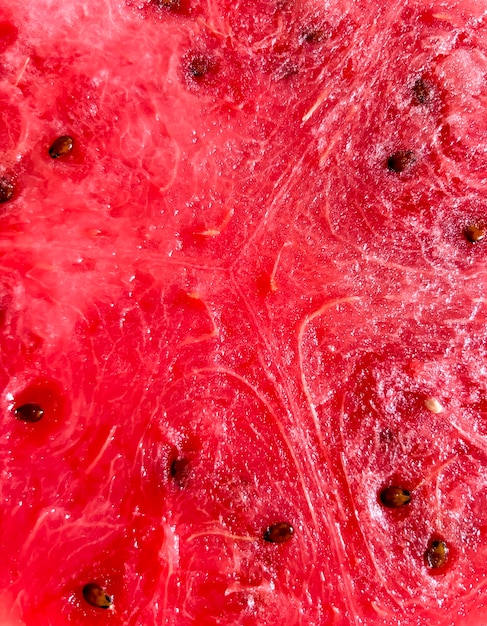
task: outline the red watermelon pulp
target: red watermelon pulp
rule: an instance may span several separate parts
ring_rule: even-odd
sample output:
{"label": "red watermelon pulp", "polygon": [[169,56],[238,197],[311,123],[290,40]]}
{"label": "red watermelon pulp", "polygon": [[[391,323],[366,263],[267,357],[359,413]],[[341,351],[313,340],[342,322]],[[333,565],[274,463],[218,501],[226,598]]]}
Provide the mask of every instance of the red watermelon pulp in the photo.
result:
{"label": "red watermelon pulp", "polygon": [[324,626],[393,625],[484,626],[487,622],[487,332],[485,323],[487,274],[487,2],[469,0],[300,0],[81,0],[0,0],[0,81],[1,420],[0,619],[1,626]]}

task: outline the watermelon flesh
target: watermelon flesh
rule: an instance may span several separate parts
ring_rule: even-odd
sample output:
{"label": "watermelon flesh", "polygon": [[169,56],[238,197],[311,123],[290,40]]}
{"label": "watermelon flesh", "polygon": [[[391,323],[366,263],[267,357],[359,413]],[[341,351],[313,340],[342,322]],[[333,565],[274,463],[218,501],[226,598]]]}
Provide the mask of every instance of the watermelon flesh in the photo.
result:
{"label": "watermelon flesh", "polygon": [[[256,625],[482,625],[486,623],[487,468],[486,275],[485,206],[487,67],[486,2],[445,0],[434,2],[269,1],[252,3],[178,0],[26,2],[2,0],[0,18],[1,96],[0,123],[1,296],[2,474],[0,623],[4,625]],[[383,491],[394,487],[411,496],[407,503],[392,507]],[[108,596],[105,606],[89,604],[88,585]]]}

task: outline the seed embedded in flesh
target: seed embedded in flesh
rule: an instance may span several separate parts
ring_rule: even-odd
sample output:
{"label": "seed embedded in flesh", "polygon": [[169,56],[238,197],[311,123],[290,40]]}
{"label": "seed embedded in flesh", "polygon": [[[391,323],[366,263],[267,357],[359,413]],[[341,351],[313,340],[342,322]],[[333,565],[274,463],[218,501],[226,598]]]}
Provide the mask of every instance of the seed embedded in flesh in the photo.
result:
{"label": "seed embedded in flesh", "polygon": [[477,243],[483,240],[487,234],[487,230],[485,226],[477,224],[473,224],[464,229],[464,235],[467,240],[472,243]]}
{"label": "seed embedded in flesh", "polygon": [[49,154],[51,158],[56,159],[66,155],[71,152],[73,148],[74,142],[72,137],[68,135],[64,135],[59,137],[54,141],[49,149]]}
{"label": "seed embedded in flesh", "polygon": [[326,36],[326,34],[323,30],[319,29],[313,29],[303,33],[303,41],[311,44],[318,43],[324,40]]}
{"label": "seed embedded in flesh", "polygon": [[432,413],[437,414],[441,414],[444,410],[444,408],[436,397],[427,397],[424,401],[424,405],[426,409]]}
{"label": "seed embedded in flesh", "polygon": [[431,569],[438,569],[442,567],[447,563],[449,551],[447,544],[442,540],[434,540],[430,542],[424,556],[426,565]]}
{"label": "seed embedded in flesh", "polygon": [[381,503],[385,506],[389,508],[399,508],[409,503],[411,498],[411,495],[409,491],[400,487],[395,486],[391,486],[386,488],[381,492],[380,497]]}
{"label": "seed embedded in flesh", "polygon": [[152,0],[152,3],[159,8],[166,9],[176,9],[180,7],[180,1],[178,0]]}
{"label": "seed embedded in flesh", "polygon": [[280,522],[275,524],[268,526],[264,533],[264,539],[266,542],[277,543],[282,543],[286,542],[290,540],[294,534],[294,530],[291,524],[287,522]]}
{"label": "seed embedded in flesh", "polygon": [[390,156],[387,161],[387,165],[388,169],[397,173],[400,173],[410,168],[416,161],[416,157],[413,151],[409,150],[403,150],[395,153]]}
{"label": "seed embedded in flesh", "polygon": [[193,78],[200,78],[206,75],[210,71],[211,67],[211,63],[209,58],[203,55],[196,55],[190,60],[188,68],[190,73]]}
{"label": "seed embedded in flesh", "polygon": [[177,458],[171,461],[169,470],[171,478],[173,479],[175,483],[181,487],[184,485],[188,478],[189,470],[189,460],[184,458]]}
{"label": "seed embedded in flesh", "polygon": [[0,204],[9,201],[13,197],[14,191],[14,185],[12,179],[7,177],[4,176],[0,177]]}
{"label": "seed embedded in flesh", "polygon": [[431,98],[431,88],[429,84],[425,80],[420,78],[415,83],[413,87],[413,96],[416,103],[421,104],[425,104],[429,102]]}
{"label": "seed embedded in flesh", "polygon": [[44,410],[38,404],[32,403],[27,403],[20,406],[15,409],[15,416],[18,420],[33,423],[37,422],[42,419],[44,414]]}
{"label": "seed embedded in flesh", "polygon": [[111,607],[113,603],[112,599],[101,586],[96,583],[87,583],[83,588],[82,592],[84,600],[89,604],[94,607],[103,609],[107,609]]}

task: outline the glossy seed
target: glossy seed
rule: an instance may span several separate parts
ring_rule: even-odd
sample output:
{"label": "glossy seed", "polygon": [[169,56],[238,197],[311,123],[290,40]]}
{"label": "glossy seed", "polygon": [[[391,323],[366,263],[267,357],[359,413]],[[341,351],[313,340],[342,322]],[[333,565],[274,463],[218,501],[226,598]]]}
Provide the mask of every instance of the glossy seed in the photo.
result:
{"label": "glossy seed", "polygon": [[73,138],[67,135],[64,135],[59,137],[54,141],[49,149],[49,154],[51,158],[56,159],[66,155],[73,149]]}
{"label": "glossy seed", "polygon": [[431,87],[426,81],[422,79],[418,79],[415,83],[413,87],[413,97],[417,104],[425,104],[429,102],[431,98]]}
{"label": "glossy seed", "polygon": [[200,78],[204,76],[209,72],[211,68],[211,64],[209,58],[203,55],[196,55],[190,60],[189,65],[189,71],[191,75],[195,78]]}
{"label": "glossy seed", "polygon": [[7,202],[12,198],[14,191],[14,185],[12,180],[8,177],[2,176],[0,179],[0,203]]}
{"label": "glossy seed", "polygon": [[469,225],[464,231],[464,235],[467,240],[472,243],[477,243],[483,240],[487,233],[485,226],[476,224]]}
{"label": "glossy seed", "polygon": [[42,418],[44,414],[44,410],[38,405],[34,403],[27,403],[20,406],[15,409],[15,417],[19,420],[31,423],[38,422]]}
{"label": "glossy seed", "polygon": [[403,506],[409,503],[411,496],[409,491],[400,487],[395,486],[391,486],[386,488],[382,491],[380,495],[380,499],[383,505],[389,508],[398,508]]}
{"label": "glossy seed", "polygon": [[388,169],[397,173],[400,173],[411,167],[416,161],[416,157],[413,151],[409,150],[404,151],[399,151],[390,156],[387,161],[387,165]]}
{"label": "glossy seed", "polygon": [[103,609],[107,609],[111,607],[113,603],[112,598],[96,583],[89,583],[84,586],[82,592],[84,600],[89,604],[94,607]]}
{"label": "glossy seed", "polygon": [[425,553],[425,562],[427,566],[432,569],[438,569],[444,566],[448,559],[449,550],[447,544],[442,540],[434,540],[430,542],[430,543]]}
{"label": "glossy seed", "polygon": [[277,543],[283,543],[288,541],[293,537],[294,531],[292,525],[287,522],[281,522],[268,526],[264,533],[264,539],[266,542]]}

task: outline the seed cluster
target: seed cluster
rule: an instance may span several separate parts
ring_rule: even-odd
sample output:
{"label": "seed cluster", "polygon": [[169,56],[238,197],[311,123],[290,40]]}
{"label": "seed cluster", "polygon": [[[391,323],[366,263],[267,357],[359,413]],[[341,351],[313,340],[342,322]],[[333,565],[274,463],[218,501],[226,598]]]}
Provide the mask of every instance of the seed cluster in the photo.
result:
{"label": "seed cluster", "polygon": [[[429,545],[424,554],[425,565],[432,570],[441,570],[448,563],[449,549],[444,540],[435,539],[430,541]],[[401,487],[395,486],[389,486],[382,490],[379,495],[379,499],[383,506],[392,509],[399,509],[404,507],[410,503],[411,499],[411,492]]]}
{"label": "seed cluster", "polygon": [[[64,135],[55,139],[49,148],[48,153],[52,159],[58,159],[66,156],[73,151],[74,141],[72,137],[68,135]],[[15,177],[6,175],[0,175],[0,204],[11,201],[14,197],[16,190],[16,184]]]}
{"label": "seed cluster", "polygon": [[[389,485],[379,492],[379,501],[385,509],[407,511],[408,505],[415,506],[411,491],[399,485]],[[423,555],[425,566],[430,570],[441,570],[449,563],[450,549],[444,540],[435,538],[430,540]],[[283,544],[292,540],[295,534],[294,526],[289,521],[279,521],[269,525],[260,531],[260,540],[270,544]],[[388,157],[386,163],[380,163],[381,167],[386,168],[395,175],[410,171],[419,159],[414,150],[397,150]],[[90,582],[83,587],[81,595],[86,603],[92,607],[106,610],[112,607],[113,599],[102,586],[95,582]],[[195,54],[186,62],[185,71],[196,81],[202,79],[215,69],[212,57],[202,54]],[[74,139],[69,135],[61,135],[52,142],[48,150],[49,157],[55,160],[62,159],[72,153],[75,145]],[[21,422],[38,423],[44,416],[44,409],[37,403],[25,403],[15,408],[14,413],[16,419]],[[419,105],[429,104],[432,97],[432,89],[428,82],[423,79],[418,79],[412,88],[414,102]],[[188,472],[188,460],[179,458],[172,461],[169,467],[169,475],[182,487]],[[463,230],[464,239],[473,244],[477,244],[485,239],[487,228],[483,223],[472,223]],[[16,190],[15,179],[5,175],[0,177],[0,203],[8,202],[14,197]],[[152,5],[162,9],[173,10],[180,8],[180,0],[151,0]],[[322,30],[313,30],[303,34],[303,40],[310,44],[318,43],[326,37]],[[434,398],[426,400],[425,405],[430,412],[437,413],[443,412],[443,407]]]}

